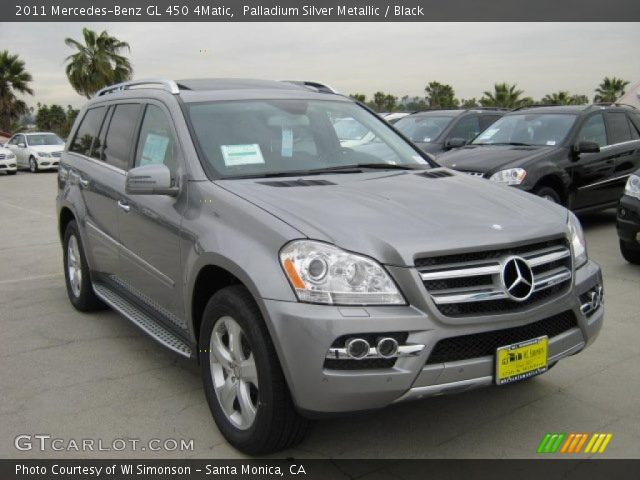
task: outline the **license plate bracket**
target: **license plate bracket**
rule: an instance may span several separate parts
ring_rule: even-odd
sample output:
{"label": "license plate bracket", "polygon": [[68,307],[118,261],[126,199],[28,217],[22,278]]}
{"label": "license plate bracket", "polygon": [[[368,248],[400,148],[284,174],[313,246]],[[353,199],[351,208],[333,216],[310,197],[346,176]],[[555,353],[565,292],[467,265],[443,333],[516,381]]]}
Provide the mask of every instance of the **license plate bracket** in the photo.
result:
{"label": "license plate bracket", "polygon": [[519,381],[544,372],[548,369],[548,336],[541,336],[536,338],[504,346],[498,347],[496,351],[496,358],[495,381],[497,385],[502,385]]}

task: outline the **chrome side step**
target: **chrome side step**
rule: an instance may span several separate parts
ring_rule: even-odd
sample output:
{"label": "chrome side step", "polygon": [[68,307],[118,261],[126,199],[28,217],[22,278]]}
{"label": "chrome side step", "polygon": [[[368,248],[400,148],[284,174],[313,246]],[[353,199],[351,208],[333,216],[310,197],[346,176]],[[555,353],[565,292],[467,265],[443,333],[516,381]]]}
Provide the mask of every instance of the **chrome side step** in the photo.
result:
{"label": "chrome side step", "polygon": [[96,295],[105,303],[128,319],[150,336],[169,349],[187,358],[192,358],[193,354],[192,350],[186,343],[156,321],[149,315],[130,301],[120,295],[104,284],[98,283],[94,283],[93,288]]}

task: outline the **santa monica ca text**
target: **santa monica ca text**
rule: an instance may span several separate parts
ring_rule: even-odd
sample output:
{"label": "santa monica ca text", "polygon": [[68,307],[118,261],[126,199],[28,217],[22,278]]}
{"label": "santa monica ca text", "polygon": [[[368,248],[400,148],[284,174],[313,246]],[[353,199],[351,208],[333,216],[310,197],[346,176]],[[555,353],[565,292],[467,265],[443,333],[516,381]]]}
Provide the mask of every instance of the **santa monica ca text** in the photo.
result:
{"label": "santa monica ca text", "polygon": [[[149,476],[178,475],[189,475],[193,472],[202,472],[208,475],[264,475],[283,476],[284,472],[281,466],[245,464],[239,466],[233,465],[207,465],[203,468],[197,468],[189,466],[178,466],[174,465],[164,466],[155,466],[143,464],[124,464],[105,466],[59,465],[55,464],[48,468],[46,466],[17,464],[15,468],[16,475],[45,475],[49,473],[56,476],[89,476],[98,477],[102,475],[107,476],[116,474]],[[307,470],[301,465],[292,464],[288,466],[290,475],[305,475]]]}

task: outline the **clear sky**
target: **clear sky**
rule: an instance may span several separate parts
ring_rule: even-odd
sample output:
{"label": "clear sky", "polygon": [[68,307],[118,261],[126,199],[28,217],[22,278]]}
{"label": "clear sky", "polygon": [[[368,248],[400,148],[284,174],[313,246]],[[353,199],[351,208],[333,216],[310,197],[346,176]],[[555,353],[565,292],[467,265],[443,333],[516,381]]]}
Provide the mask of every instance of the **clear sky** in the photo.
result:
{"label": "clear sky", "polygon": [[424,95],[425,84],[434,80],[451,84],[459,98],[479,97],[496,82],[515,82],[527,95],[537,99],[552,91],[563,90],[592,97],[594,89],[604,76],[619,76],[634,84],[640,81],[640,23],[282,23],[123,23],[101,24],[64,23],[6,23],[0,25],[0,48],[19,54],[34,77],[35,96],[26,99],[33,106],[36,102],[81,105],[85,100],[71,89],[64,73],[64,60],[72,51],[64,43],[65,36],[80,39],[82,26],[108,32],[131,45],[130,57],[137,78],[165,76],[173,79],[203,77],[244,77],[274,79],[300,79],[324,81],[344,93],[366,93],[369,98],[378,89],[398,95]]}

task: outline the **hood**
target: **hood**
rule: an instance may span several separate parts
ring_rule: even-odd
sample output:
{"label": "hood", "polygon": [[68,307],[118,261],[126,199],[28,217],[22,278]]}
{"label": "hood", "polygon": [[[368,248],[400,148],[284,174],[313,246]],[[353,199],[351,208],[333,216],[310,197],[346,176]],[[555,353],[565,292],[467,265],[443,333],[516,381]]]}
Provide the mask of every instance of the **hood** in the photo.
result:
{"label": "hood", "polygon": [[65,146],[64,144],[62,145],[43,145],[29,146],[30,149],[36,152],[54,152],[63,151]]}
{"label": "hood", "polygon": [[481,146],[469,145],[440,155],[437,160],[439,164],[446,167],[464,171],[474,171],[486,173],[493,173],[504,168],[508,168],[512,162],[518,164],[513,166],[522,166],[523,163],[543,157],[557,151],[561,147],[551,146],[535,146],[485,145]]}
{"label": "hood", "polygon": [[439,169],[425,172],[448,172],[451,176],[428,178],[421,172],[403,171],[324,175],[304,178],[221,180],[217,184],[271,213],[301,232],[301,236],[332,243],[344,249],[368,255],[385,264],[405,266],[413,266],[415,258],[457,250],[484,248],[516,242],[526,242],[563,234],[566,230],[567,212],[564,208],[525,192],[447,170]]}
{"label": "hood", "polygon": [[13,152],[9,149],[2,146],[0,146],[0,154],[6,155],[13,154]]}

